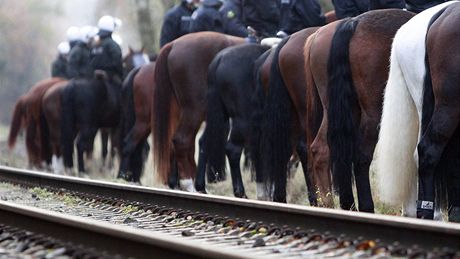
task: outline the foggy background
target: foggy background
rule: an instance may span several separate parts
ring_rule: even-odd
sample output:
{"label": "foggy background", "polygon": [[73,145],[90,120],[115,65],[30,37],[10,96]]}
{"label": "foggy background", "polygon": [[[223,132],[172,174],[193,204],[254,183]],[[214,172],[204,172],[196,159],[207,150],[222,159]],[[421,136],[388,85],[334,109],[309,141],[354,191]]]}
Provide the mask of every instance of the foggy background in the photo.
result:
{"label": "foggy background", "polygon": [[[57,45],[66,39],[65,33],[68,27],[73,26],[96,25],[99,18],[103,15],[110,15],[120,18],[123,22],[122,26],[117,32],[123,39],[122,49],[125,55],[130,45],[133,49],[140,49],[143,45],[149,53],[159,52],[159,34],[164,13],[179,0],[47,0],[30,0],[12,1],[0,0],[0,125],[9,125],[13,107],[19,96],[25,93],[38,81],[50,77],[50,66],[57,54]],[[330,0],[321,0],[324,12],[331,10]]]}

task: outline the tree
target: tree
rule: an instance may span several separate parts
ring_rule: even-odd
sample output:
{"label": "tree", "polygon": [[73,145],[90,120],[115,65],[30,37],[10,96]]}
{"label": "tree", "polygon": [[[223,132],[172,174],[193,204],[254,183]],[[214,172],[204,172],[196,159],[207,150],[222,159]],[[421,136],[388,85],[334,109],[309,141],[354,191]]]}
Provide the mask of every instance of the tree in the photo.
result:
{"label": "tree", "polygon": [[143,47],[147,50],[148,53],[154,53],[155,49],[158,48],[158,40],[156,32],[155,33],[156,28],[152,22],[152,18],[150,12],[150,0],[135,0],[136,5],[137,17],[138,27],[139,33]]}

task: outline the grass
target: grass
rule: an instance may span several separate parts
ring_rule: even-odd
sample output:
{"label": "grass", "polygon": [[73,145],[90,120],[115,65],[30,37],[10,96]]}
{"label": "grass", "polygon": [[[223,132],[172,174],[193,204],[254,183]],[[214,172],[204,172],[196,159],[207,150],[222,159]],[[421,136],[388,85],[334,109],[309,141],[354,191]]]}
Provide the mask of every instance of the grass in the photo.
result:
{"label": "grass", "polygon": [[[8,134],[8,127],[4,125],[0,125],[0,164],[23,168],[27,168],[27,160],[24,145],[24,141],[22,137],[19,138],[16,147],[13,151],[9,151],[6,146],[6,142]],[[101,146],[99,136],[95,141],[93,160],[86,161],[86,166],[90,178],[99,180],[123,183],[127,182],[115,178],[117,173],[118,163],[118,159],[115,160],[111,169],[101,163]],[[288,203],[303,205],[309,205],[305,180],[300,166],[292,174],[291,178],[288,180],[287,191],[287,199]],[[144,173],[141,179],[142,185],[151,187],[166,188],[166,186],[155,182],[153,161],[151,152],[146,163]],[[207,185],[207,189],[210,194],[233,197],[233,191],[230,176],[228,172],[227,180],[223,182]],[[375,202],[375,209],[376,213],[390,215],[401,215],[401,208],[388,206],[378,201],[378,193],[373,190],[373,195]],[[249,199],[256,199],[256,183],[251,181],[251,174],[249,170],[243,169],[242,175],[246,193]],[[372,189],[375,190],[376,185],[373,176],[371,168],[371,180]],[[64,200],[72,204],[76,202],[72,197],[64,197]],[[329,194],[334,196],[334,201],[338,209],[339,200],[336,194]],[[45,191],[35,190],[41,194],[37,196],[44,195]],[[355,197],[357,197],[355,187],[354,189]],[[195,149],[198,150],[198,145]],[[132,210],[128,207],[127,210]]]}

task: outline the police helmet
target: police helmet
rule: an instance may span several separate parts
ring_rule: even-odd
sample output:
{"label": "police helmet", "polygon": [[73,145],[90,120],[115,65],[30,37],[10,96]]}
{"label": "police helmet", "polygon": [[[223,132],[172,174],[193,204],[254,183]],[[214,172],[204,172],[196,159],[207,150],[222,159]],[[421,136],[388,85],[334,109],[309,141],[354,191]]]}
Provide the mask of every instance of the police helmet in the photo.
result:
{"label": "police helmet", "polygon": [[62,55],[67,55],[70,51],[70,44],[66,41],[59,43],[57,49],[58,49],[58,53]]}
{"label": "police helmet", "polygon": [[69,27],[66,32],[67,39],[69,42],[76,41],[80,39],[80,31],[78,27],[74,26],[70,27]]}
{"label": "police helmet", "polygon": [[105,15],[100,18],[98,22],[98,28],[101,30],[110,31],[108,32],[113,32],[114,30],[122,25],[122,23],[120,19],[107,15]]}

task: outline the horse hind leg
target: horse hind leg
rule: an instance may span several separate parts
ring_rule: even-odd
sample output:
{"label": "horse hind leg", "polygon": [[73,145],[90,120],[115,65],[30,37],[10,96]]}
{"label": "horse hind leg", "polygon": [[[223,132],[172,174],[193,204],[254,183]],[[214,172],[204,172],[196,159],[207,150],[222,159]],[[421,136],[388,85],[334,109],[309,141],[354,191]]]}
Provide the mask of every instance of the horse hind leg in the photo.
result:
{"label": "horse hind leg", "polygon": [[235,197],[243,198],[247,198],[241,174],[240,163],[242,153],[245,141],[243,130],[241,124],[238,120],[234,119],[232,129],[229,140],[225,147],[226,154],[228,158],[230,166],[233,190]]}
{"label": "horse hind leg", "polygon": [[369,170],[378,136],[378,131],[377,127],[378,123],[378,119],[373,120],[373,119],[365,117],[361,119],[360,136],[357,151],[354,161],[354,171],[356,186],[358,197],[358,207],[359,211],[368,212],[374,212],[374,208],[369,177]]}
{"label": "horse hind leg", "polygon": [[77,143],[78,164],[78,172],[81,173],[85,173],[84,158],[84,152],[85,152],[91,148],[89,146],[93,143],[92,139],[93,140],[97,132],[97,128],[90,128],[82,127],[80,131],[80,132]]}
{"label": "horse hind leg", "polygon": [[[196,171],[196,166],[194,158],[194,150],[195,152],[194,144],[194,140],[199,127],[202,121],[186,121],[182,120],[180,123],[177,131],[173,138],[174,153],[177,160],[178,169],[179,175],[179,180],[180,188],[186,191],[192,192],[196,192],[194,182]],[[183,114],[182,118],[197,118],[196,114]]]}
{"label": "horse hind leg", "polygon": [[206,188],[206,172],[208,171],[208,182],[216,182],[216,178],[213,172],[209,172],[211,170],[207,170],[207,164],[206,162],[208,158],[207,158],[205,150],[205,144],[207,139],[207,135],[206,130],[205,130],[199,140],[199,153],[198,158],[197,175],[195,185],[196,190],[201,193],[207,193]]}
{"label": "horse hind leg", "polygon": [[318,206],[316,193],[314,189],[312,181],[308,171],[307,158],[307,148],[306,141],[304,137],[301,137],[298,142],[297,145],[296,150],[301,162],[303,172],[308,191],[308,199],[311,206]]}
{"label": "horse hind leg", "polygon": [[436,107],[429,125],[425,133],[422,137],[418,146],[419,164],[419,192],[417,206],[417,218],[433,219],[434,215],[435,191],[435,174],[436,168],[441,158],[443,152],[459,123],[460,111],[460,107],[452,102],[449,104],[444,104]]}

